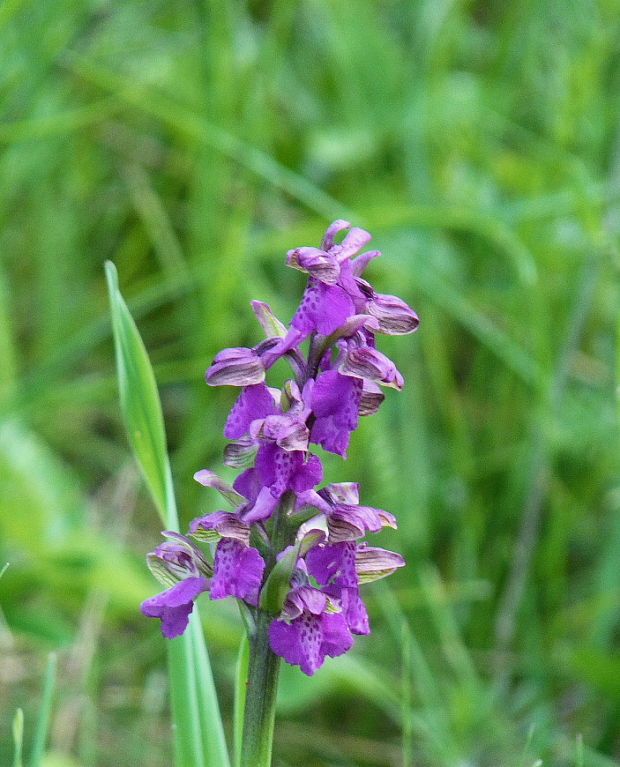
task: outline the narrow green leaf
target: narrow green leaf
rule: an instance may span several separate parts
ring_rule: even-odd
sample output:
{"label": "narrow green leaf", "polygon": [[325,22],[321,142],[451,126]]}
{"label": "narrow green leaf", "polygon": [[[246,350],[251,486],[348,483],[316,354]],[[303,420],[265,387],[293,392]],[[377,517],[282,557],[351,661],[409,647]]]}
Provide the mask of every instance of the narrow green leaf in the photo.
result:
{"label": "narrow green leaf", "polygon": [[22,767],[23,737],[23,732],[24,718],[22,709],[18,708],[14,717],[12,727],[14,746],[14,754],[13,767]]}
{"label": "narrow green leaf", "polygon": [[47,666],[41,704],[35,732],[35,736],[32,751],[30,762],[30,767],[40,767],[43,758],[48,731],[49,724],[56,677],[56,654],[50,653]]}
{"label": "narrow green leaf", "polygon": [[156,507],[166,527],[174,530],[178,525],[174,505],[169,503],[168,494],[171,490],[171,485],[163,417],[155,379],[146,350],[136,326],[118,288],[118,279],[115,265],[107,261],[105,267],[110,299],[121,405],[130,443]]}
{"label": "narrow green leaf", "polygon": [[402,664],[401,696],[402,738],[401,742],[402,750],[402,767],[413,767],[414,742],[413,738],[412,707],[412,677],[413,669],[411,632],[406,621],[402,622],[402,646],[401,650]]}
{"label": "narrow green leaf", "polygon": [[280,612],[290,588],[290,582],[294,567],[299,557],[303,556],[310,548],[325,535],[320,531],[312,531],[307,534],[278,561],[269,575],[261,592],[260,601],[260,608],[271,614],[276,614]]}
{"label": "narrow green leaf", "polygon": [[575,767],[584,767],[584,749],[583,736],[580,732],[576,737],[576,758]]}
{"label": "narrow green leaf", "polygon": [[247,687],[249,660],[249,643],[245,632],[241,639],[237,658],[234,697],[233,733],[234,745],[234,755],[235,767],[239,767],[241,755],[241,751]]}
{"label": "narrow green leaf", "polygon": [[0,402],[7,400],[15,391],[17,375],[17,348],[13,325],[13,314],[10,303],[10,292],[7,279],[0,264],[0,357],[2,364],[0,368]]}
{"label": "narrow green leaf", "polygon": [[187,634],[192,650],[192,664],[197,682],[197,691],[196,696],[198,713],[202,732],[207,767],[230,767],[230,761],[219,708],[219,704],[214,683],[208,652],[198,612],[191,622]]}
{"label": "narrow green leaf", "polygon": [[[136,326],[118,288],[117,270],[110,261],[105,266],[109,290],[122,412],[130,442],[154,502],[166,529],[177,531],[179,527],[162,411],[155,379],[148,355]],[[175,736],[174,749],[176,767],[229,767],[230,762],[208,655],[197,610],[190,617],[189,627],[183,636],[167,642],[170,691]]]}

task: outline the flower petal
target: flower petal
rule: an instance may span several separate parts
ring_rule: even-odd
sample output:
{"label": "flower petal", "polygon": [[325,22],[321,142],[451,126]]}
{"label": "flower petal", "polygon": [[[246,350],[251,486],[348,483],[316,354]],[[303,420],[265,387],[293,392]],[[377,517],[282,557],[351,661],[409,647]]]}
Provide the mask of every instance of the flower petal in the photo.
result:
{"label": "flower petal", "polygon": [[347,626],[346,620],[342,614],[332,613],[321,616],[322,639],[321,648],[321,654],[336,657],[343,654],[349,650],[353,644],[354,640]]}
{"label": "flower petal", "polygon": [[328,517],[329,543],[355,540],[362,537],[367,532],[377,532],[385,526],[396,527],[395,517],[389,512],[371,507],[345,504],[339,504],[332,509]]}
{"label": "flower petal", "polygon": [[248,432],[251,422],[257,419],[262,419],[277,412],[274,400],[270,390],[263,382],[244,387],[232,408],[225,424],[224,435],[227,439],[239,439]]}
{"label": "flower petal", "polygon": [[161,630],[164,637],[171,639],[184,633],[188,624],[189,616],[193,609],[193,603],[197,596],[204,591],[208,590],[209,586],[207,579],[203,576],[195,578],[187,578],[166,591],[144,601],[141,605],[141,612],[148,617],[156,617],[162,619]]}
{"label": "flower petal", "polygon": [[250,547],[239,541],[231,538],[223,538],[218,544],[215,555],[214,568],[215,572],[211,586],[211,599],[220,599],[231,596],[241,599],[254,606],[258,605],[258,595],[264,569],[265,563],[257,549]]}
{"label": "flower petal", "polygon": [[330,250],[340,262],[344,261],[354,255],[373,238],[370,233],[360,228],[354,227],[349,231],[340,245],[334,245]]}
{"label": "flower petal", "polygon": [[334,237],[340,232],[344,230],[350,229],[351,225],[349,222],[340,219],[334,221],[327,229],[322,240],[321,247],[324,250],[328,250],[334,245]]}
{"label": "flower petal", "polygon": [[351,260],[352,272],[355,277],[360,277],[363,273],[371,260],[381,255],[381,251],[373,250],[361,254],[354,259]]}
{"label": "flower petal", "polygon": [[237,514],[231,512],[217,511],[192,520],[190,524],[190,533],[194,538],[211,542],[216,542],[223,538],[228,538],[235,539],[242,542],[246,545],[249,543],[250,529],[244,522],[240,520]]}
{"label": "flower petal", "polygon": [[352,542],[342,542],[340,543],[315,546],[306,555],[306,561],[309,573],[314,577],[319,585],[325,586],[331,583],[343,587],[358,587],[358,578],[356,570],[356,545]]}
{"label": "flower petal", "polygon": [[398,568],[405,566],[405,561],[401,555],[395,552],[375,547],[369,547],[364,544],[358,546],[356,554],[356,567],[360,583],[365,583],[374,581],[390,575]]}
{"label": "flower petal", "polygon": [[404,384],[404,379],[392,361],[385,355],[370,346],[350,347],[339,365],[340,372],[345,375],[361,378],[400,390]]}
{"label": "flower petal", "polygon": [[291,326],[299,331],[302,336],[297,340],[297,344],[311,333],[315,331],[323,335],[329,335],[345,323],[348,318],[356,312],[353,302],[347,293],[337,285],[329,286],[310,277],[299,307],[291,322]]}
{"label": "flower petal", "polygon": [[256,300],[251,302],[251,306],[258,321],[264,331],[267,338],[279,337],[283,338],[287,335],[287,330],[285,326],[274,314],[269,304]]}

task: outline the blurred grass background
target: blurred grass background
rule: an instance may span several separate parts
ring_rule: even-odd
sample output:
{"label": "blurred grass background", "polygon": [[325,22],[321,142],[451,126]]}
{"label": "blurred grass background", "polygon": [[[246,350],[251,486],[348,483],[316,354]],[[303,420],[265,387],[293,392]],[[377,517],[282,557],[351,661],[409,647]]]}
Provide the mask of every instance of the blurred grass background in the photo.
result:
{"label": "blurred grass background", "polygon": [[[254,345],[262,336],[249,308],[250,299],[266,300],[288,322],[303,288],[303,276],[282,266],[288,247],[317,244],[327,223],[340,216],[370,230],[383,255],[367,273],[377,290],[404,297],[422,317],[419,334],[382,343],[408,381],[403,393],[389,392],[380,414],[362,422],[346,462],[326,460],[328,480],[363,480],[363,500],[397,513],[401,531],[381,534],[380,543],[407,556],[408,569],[365,589],[374,631],[346,657],[330,662],[311,680],[288,668],[282,679],[274,765],[449,767],[546,764],[603,767],[620,764],[620,500],[617,405],[618,251],[620,180],[620,3],[615,0],[482,1],[468,0],[188,0],[114,3],[104,0],[6,0],[0,6],[0,562],[11,562],[0,582],[0,764],[12,761],[11,721],[18,705],[25,709],[25,743],[31,742],[48,651],[57,650],[59,674],[46,765],[163,767],[171,763],[163,642],[155,626],[138,614],[137,603],[158,590],[143,565],[144,553],[159,541],[159,524],[127,448],[120,417],[102,262],[112,259],[153,361],[161,389],[182,521],[216,508],[217,500],[191,481],[195,469],[221,469],[222,426],[235,392],[207,389],[201,374],[222,346]],[[204,602],[202,612],[228,727],[234,658],[241,630],[234,605]]]}

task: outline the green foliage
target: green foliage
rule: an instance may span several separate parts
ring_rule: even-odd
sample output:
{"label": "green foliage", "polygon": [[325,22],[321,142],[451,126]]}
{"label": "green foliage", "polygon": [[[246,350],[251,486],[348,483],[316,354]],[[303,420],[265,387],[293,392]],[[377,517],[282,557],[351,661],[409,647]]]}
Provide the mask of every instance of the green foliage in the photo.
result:
{"label": "green foliage", "polygon": [[178,530],[178,524],[167,452],[164,424],[156,383],[146,350],[134,322],[118,289],[118,280],[115,266],[108,261],[105,266],[110,298],[121,404],[124,420],[130,443],[163,524],[167,529]]}
{"label": "green foliage", "polygon": [[[368,277],[379,291],[400,295],[420,313],[420,331],[404,341],[382,340],[408,382],[354,435],[347,463],[325,456],[326,481],[361,481],[363,501],[395,512],[401,529],[381,533],[381,545],[401,551],[410,565],[387,580],[366,586],[373,630],[346,658],[330,660],[313,680],[284,667],[275,760],[278,765],[419,765],[613,765],[619,760],[620,690],[617,685],[620,576],[618,233],[619,8],[616,0],[480,2],[278,0],[124,3],[7,0],[0,8],[1,105],[0,222],[0,564],[11,563],[1,579],[0,649],[7,674],[0,677],[0,764],[11,764],[14,752],[10,723],[18,706],[24,709],[24,744],[32,743],[40,695],[41,658],[58,650],[59,678],[49,743],[57,763],[162,767],[173,761],[162,643],[136,606],[155,589],[142,558],[159,541],[160,524],[129,460],[119,408],[102,261],[114,260],[131,313],[139,324],[159,382],[181,524],[221,503],[218,495],[190,480],[198,468],[221,472],[222,426],[235,392],[206,388],[201,374],[223,346],[254,345],[263,337],[248,301],[265,300],[282,321],[290,320],[304,277],[282,266],[289,247],[317,244],[327,222],[341,216],[370,229],[384,255],[369,266]],[[204,622],[228,729],[240,628],[235,606],[204,601]],[[166,476],[152,466],[146,484],[161,509]],[[163,445],[159,422],[152,439],[154,467]]]}

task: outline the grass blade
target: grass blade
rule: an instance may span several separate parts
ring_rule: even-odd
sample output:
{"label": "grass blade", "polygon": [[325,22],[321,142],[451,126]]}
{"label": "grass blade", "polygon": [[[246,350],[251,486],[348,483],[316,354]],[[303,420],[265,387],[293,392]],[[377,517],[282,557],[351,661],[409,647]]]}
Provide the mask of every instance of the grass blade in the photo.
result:
{"label": "grass blade", "polygon": [[44,753],[48,730],[55,684],[56,674],[56,654],[50,653],[47,666],[43,691],[41,707],[39,713],[31,756],[30,763],[30,767],[40,767]]}
{"label": "grass blade", "polygon": [[[165,428],[156,382],[148,355],[136,326],[118,288],[117,274],[114,265],[108,261],[105,267],[109,290],[122,411],[130,442],[150,493],[166,529],[178,530],[179,526],[171,472],[166,446]],[[229,767],[229,758],[207,651],[198,614],[193,612],[187,632],[177,639],[167,642],[169,675],[172,710],[175,729],[175,767]]]}
{"label": "grass blade", "polygon": [[246,635],[244,634],[241,639],[237,660],[235,686],[234,709],[234,731],[233,735],[234,741],[234,749],[235,767],[238,767],[240,761],[244,718],[246,694],[246,681],[248,677],[249,653],[249,643]]}
{"label": "grass blade", "polygon": [[24,718],[22,709],[18,707],[14,718],[12,728],[14,744],[14,754],[13,767],[22,767],[23,735]]}
{"label": "grass blade", "polygon": [[175,505],[172,501],[173,494],[166,445],[164,422],[155,379],[145,347],[131,315],[119,291],[116,267],[109,261],[105,266],[110,298],[121,406],[130,443],[156,507],[165,525],[175,530],[178,524]]}

